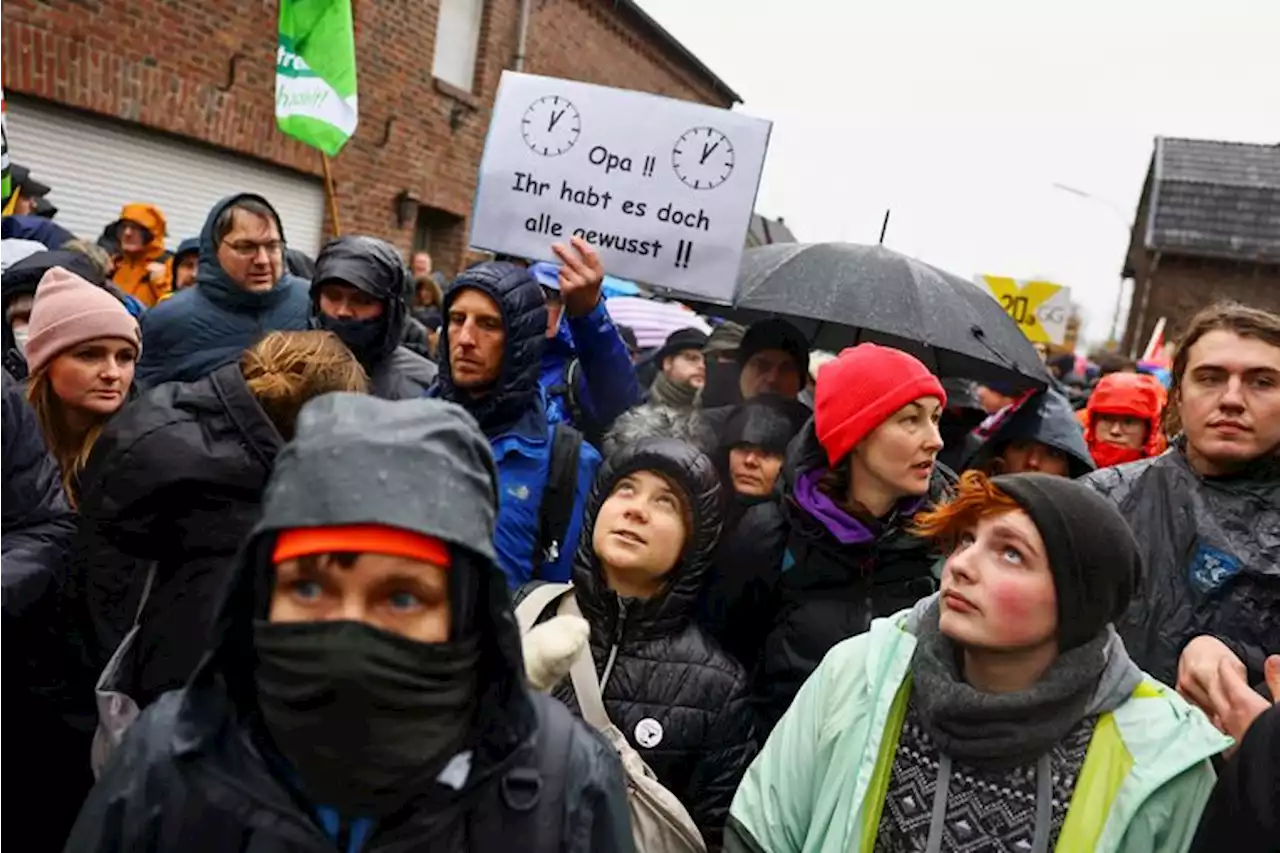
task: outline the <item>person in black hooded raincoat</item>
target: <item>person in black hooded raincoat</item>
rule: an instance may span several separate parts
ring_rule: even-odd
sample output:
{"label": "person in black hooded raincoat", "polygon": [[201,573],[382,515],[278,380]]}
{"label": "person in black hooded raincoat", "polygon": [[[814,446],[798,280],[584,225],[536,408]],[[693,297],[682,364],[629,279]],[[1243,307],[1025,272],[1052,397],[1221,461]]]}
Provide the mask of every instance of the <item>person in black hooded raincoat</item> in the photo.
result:
{"label": "person in black hooded raincoat", "polygon": [[[584,535],[575,560],[573,586],[577,603],[590,627],[589,642],[607,714],[665,786],[688,809],[709,847],[718,850],[732,796],[757,749],[747,673],[696,621],[697,600],[721,530],[721,493],[718,475],[709,457],[683,440],[656,435],[617,449],[601,468],[588,507]],[[571,682],[566,678],[552,693],[576,711],[578,706]]]}
{"label": "person in black hooded raincoat", "polygon": [[335,333],[351,349],[370,377],[372,394],[385,399],[404,399],[424,396],[436,378],[438,370],[434,363],[402,345],[408,313],[406,298],[411,286],[409,273],[395,248],[384,241],[366,236],[343,236],[328,243],[317,258],[311,282],[313,326]]}
{"label": "person in black hooded raincoat", "polygon": [[[39,424],[19,385],[5,372],[0,379],[3,383],[3,501],[3,535],[2,539],[4,716],[4,774],[13,781],[5,790],[5,806],[12,814],[40,815],[37,829],[17,819],[6,822],[5,836],[24,850],[59,850],[73,821],[80,801],[91,784],[86,758],[89,740],[78,737],[62,723],[59,696],[63,691],[57,622],[63,564],[75,531],[74,517],[63,492],[59,468],[44,444]],[[17,745],[24,743],[40,744],[38,762]]]}
{"label": "person in black hooded raincoat", "polygon": [[362,395],[330,394],[303,407],[294,440],[281,453],[268,486],[262,518],[246,543],[223,601],[213,648],[189,684],[146,709],[112,756],[72,831],[66,851],[316,851],[509,851],[513,842],[533,853],[631,850],[630,830],[620,764],[612,750],[555,702],[525,688],[520,640],[492,545],[497,478],[490,450],[470,417],[457,407],[428,400],[390,402]]}
{"label": "person in black hooded raincoat", "polygon": [[[1043,473],[1077,479],[1095,471],[1095,464],[1089,452],[1083,430],[1069,401],[1055,390],[1046,390],[1026,400],[1007,412],[1002,411],[966,439],[971,450],[964,468],[981,470],[990,475],[1005,473]],[[989,436],[984,441],[978,434],[984,430],[990,430]]]}

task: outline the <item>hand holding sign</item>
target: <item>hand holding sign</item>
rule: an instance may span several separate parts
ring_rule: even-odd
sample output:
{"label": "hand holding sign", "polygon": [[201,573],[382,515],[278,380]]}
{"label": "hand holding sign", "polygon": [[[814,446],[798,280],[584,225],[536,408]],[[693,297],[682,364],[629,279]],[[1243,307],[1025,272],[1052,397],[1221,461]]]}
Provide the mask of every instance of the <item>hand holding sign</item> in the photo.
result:
{"label": "hand holding sign", "polygon": [[566,313],[571,317],[582,317],[590,313],[599,302],[604,276],[604,270],[597,254],[586,241],[574,235],[571,239],[572,248],[560,243],[552,244],[552,250],[561,262],[559,277],[560,291]]}

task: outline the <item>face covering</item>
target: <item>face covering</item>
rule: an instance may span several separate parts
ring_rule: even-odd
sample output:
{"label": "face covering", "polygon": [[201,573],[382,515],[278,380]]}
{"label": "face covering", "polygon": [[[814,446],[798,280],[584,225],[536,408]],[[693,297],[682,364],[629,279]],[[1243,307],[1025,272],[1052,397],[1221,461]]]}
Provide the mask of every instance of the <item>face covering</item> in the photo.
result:
{"label": "face covering", "polygon": [[258,658],[255,677],[264,724],[279,750],[297,772],[302,790],[317,804],[335,807],[345,815],[375,816],[389,814],[431,786],[444,765],[464,748],[472,730],[477,701],[478,640],[474,639],[436,644],[421,643],[356,622],[259,623],[253,628]]}
{"label": "face covering", "polygon": [[320,312],[319,319],[320,327],[337,335],[360,362],[365,363],[377,354],[382,345],[386,332],[386,325],[382,317],[369,320],[362,320],[350,318],[333,318]]}
{"label": "face covering", "polygon": [[1090,454],[1098,468],[1106,468],[1131,462],[1144,458],[1144,453],[1142,449],[1123,447],[1098,440],[1093,443],[1090,448]]}
{"label": "face covering", "polygon": [[17,350],[25,357],[29,334],[29,326],[23,326],[21,327],[15,327],[11,329]]}

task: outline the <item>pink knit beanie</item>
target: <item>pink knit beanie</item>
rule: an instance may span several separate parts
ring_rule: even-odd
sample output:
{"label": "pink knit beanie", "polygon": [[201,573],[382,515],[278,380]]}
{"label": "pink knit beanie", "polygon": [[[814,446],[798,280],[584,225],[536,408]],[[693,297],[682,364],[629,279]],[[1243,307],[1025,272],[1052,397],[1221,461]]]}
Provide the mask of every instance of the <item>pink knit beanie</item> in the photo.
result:
{"label": "pink knit beanie", "polygon": [[138,323],[119,300],[105,290],[60,267],[53,267],[44,274],[38,285],[29,321],[29,336],[26,351],[26,358],[29,370],[34,375],[61,353],[86,341],[106,337],[123,339],[135,345],[141,353],[141,337]]}

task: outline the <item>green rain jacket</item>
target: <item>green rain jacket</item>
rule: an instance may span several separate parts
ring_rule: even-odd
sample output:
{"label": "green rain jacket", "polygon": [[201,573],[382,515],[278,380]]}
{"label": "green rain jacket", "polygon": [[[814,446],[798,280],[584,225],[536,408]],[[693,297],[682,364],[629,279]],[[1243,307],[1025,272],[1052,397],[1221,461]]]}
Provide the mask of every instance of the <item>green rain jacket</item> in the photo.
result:
{"label": "green rain jacket", "polygon": [[[912,610],[874,621],[869,631],[836,645],[805,684],[746,775],[734,798],[725,838],[725,853],[872,853],[910,688],[910,666],[917,641],[912,631],[928,600]],[[1216,778],[1209,759],[1233,743],[1173,691],[1148,677],[1115,710],[1100,715],[1055,849],[1056,853],[1179,853],[1188,849]]]}

